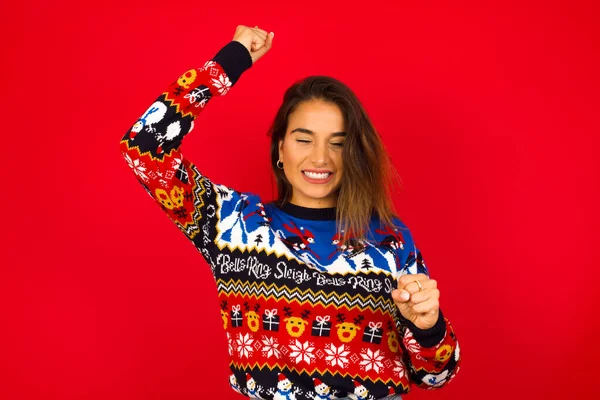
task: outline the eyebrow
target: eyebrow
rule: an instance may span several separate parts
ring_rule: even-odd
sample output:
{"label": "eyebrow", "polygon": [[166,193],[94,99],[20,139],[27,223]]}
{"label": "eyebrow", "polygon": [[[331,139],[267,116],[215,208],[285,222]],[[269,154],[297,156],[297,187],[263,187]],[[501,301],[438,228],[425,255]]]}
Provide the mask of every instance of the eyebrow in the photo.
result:
{"label": "eyebrow", "polygon": [[[314,132],[308,129],[302,128],[296,128],[290,132],[290,134],[296,132],[304,133],[313,135],[315,133]],[[346,132],[342,131],[338,132],[335,132],[330,135],[333,137],[344,137],[348,134]]]}

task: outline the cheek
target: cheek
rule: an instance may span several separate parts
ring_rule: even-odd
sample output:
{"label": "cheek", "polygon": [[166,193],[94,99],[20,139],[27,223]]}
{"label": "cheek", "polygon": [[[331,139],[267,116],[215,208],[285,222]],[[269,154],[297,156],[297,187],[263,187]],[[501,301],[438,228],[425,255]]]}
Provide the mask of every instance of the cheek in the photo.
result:
{"label": "cheek", "polygon": [[343,173],[343,162],[341,154],[336,154],[335,158],[333,158],[333,160],[337,173],[337,178],[338,182],[340,180]]}
{"label": "cheek", "polygon": [[337,170],[341,171],[343,167],[342,151],[336,151],[331,154],[330,157],[335,165]]}
{"label": "cheek", "polygon": [[297,169],[306,159],[308,155],[306,149],[295,146],[292,144],[288,145],[284,144],[283,150],[283,154],[281,157],[282,161],[284,164],[284,170],[286,165],[292,169]]}

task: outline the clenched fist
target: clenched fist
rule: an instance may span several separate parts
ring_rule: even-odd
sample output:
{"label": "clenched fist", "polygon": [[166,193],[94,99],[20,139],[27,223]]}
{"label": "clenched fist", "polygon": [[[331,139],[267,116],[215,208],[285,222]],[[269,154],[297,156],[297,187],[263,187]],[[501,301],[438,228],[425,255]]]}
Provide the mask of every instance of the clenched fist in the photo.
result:
{"label": "clenched fist", "polygon": [[439,302],[440,292],[437,287],[437,281],[430,279],[426,274],[409,274],[401,276],[398,280],[398,289],[392,290],[392,297],[403,317],[410,321],[419,328],[425,330],[434,326],[438,320],[439,312]]}
{"label": "clenched fist", "polygon": [[257,26],[253,28],[241,25],[238,25],[234,35],[233,40],[239,42],[247,48],[251,56],[253,63],[254,63],[268,52],[272,46],[274,34],[273,32],[268,33],[264,30],[258,28]]}

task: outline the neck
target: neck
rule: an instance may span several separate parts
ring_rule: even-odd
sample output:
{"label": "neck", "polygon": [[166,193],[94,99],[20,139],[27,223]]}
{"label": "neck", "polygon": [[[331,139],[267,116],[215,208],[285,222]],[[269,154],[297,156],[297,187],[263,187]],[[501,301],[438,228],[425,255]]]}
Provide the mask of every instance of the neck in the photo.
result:
{"label": "neck", "polygon": [[326,208],[313,208],[305,207],[288,202],[283,205],[278,207],[284,212],[288,214],[297,218],[308,220],[313,220],[330,221],[336,219],[336,207]]}
{"label": "neck", "polygon": [[302,195],[298,195],[297,193],[293,192],[289,201],[291,203],[300,206],[310,208],[331,208],[337,206],[337,195],[330,195],[324,198],[313,198]]}

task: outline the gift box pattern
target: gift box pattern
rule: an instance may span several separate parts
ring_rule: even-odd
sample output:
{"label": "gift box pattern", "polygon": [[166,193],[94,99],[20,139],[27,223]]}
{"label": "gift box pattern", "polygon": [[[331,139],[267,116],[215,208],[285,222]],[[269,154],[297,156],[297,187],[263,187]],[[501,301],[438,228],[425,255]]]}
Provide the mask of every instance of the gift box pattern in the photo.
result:
{"label": "gift box pattern", "polygon": [[231,315],[231,319],[232,327],[240,327],[242,326],[243,316],[240,305],[234,305],[236,306],[232,306]]}
{"label": "gift box pattern", "polygon": [[324,316],[326,317],[317,316],[315,321],[313,321],[312,326],[312,336],[328,337],[330,336],[332,323],[330,321],[330,316]]}
{"label": "gift box pattern", "polygon": [[380,344],[383,335],[382,322],[375,323],[373,322],[369,322],[368,326],[365,328],[362,341],[364,342]]}
{"label": "gift box pattern", "polygon": [[273,309],[271,310],[265,310],[265,311],[262,317],[263,327],[264,330],[273,331],[279,331],[280,318],[277,314],[277,309]]}

